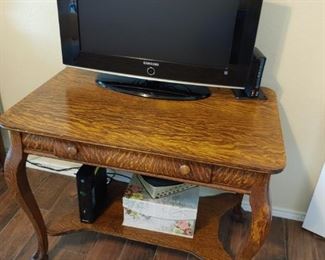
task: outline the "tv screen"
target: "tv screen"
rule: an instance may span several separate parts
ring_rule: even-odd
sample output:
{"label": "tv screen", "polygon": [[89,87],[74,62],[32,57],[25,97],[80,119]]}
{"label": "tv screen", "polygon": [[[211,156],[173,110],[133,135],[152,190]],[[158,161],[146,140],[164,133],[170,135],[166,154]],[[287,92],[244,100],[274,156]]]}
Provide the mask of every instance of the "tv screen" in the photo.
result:
{"label": "tv screen", "polygon": [[[98,70],[135,77],[148,78],[152,80],[171,81],[208,86],[229,86],[235,88],[243,88],[247,79],[254,47],[257,28],[262,0],[134,0],[58,0],[58,5],[63,58],[64,63],[68,65]],[[149,66],[154,71],[149,71]]]}
{"label": "tv screen", "polygon": [[105,56],[116,56],[137,58],[206,67],[218,68],[229,65],[235,23],[239,0],[229,0],[225,1],[207,0],[203,1],[195,0],[163,0],[158,1],[146,0],[99,0],[95,1],[79,0],[79,18],[81,49],[82,52],[97,54]]}

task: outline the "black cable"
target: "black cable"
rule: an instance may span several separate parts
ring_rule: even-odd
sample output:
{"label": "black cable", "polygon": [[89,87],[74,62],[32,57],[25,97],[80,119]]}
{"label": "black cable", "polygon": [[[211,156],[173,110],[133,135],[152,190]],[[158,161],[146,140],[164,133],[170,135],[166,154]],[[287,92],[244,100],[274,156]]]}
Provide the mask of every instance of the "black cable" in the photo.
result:
{"label": "black cable", "polygon": [[108,168],[107,171],[107,184],[110,184],[112,180],[119,181],[115,179],[115,176],[119,176],[123,178],[128,179],[130,181],[131,179],[132,178],[126,175],[121,174],[116,172],[114,169]]}
{"label": "black cable", "polygon": [[111,174],[113,176],[108,176],[109,178],[114,179],[115,176],[118,176],[131,180],[131,177],[121,174],[114,172],[107,172],[107,174]]}
{"label": "black cable", "polygon": [[40,168],[46,169],[58,172],[62,172],[66,171],[79,169],[81,167],[73,167],[60,169],[56,169],[48,166],[42,165],[43,164],[33,162],[29,160],[26,161],[31,164]]}

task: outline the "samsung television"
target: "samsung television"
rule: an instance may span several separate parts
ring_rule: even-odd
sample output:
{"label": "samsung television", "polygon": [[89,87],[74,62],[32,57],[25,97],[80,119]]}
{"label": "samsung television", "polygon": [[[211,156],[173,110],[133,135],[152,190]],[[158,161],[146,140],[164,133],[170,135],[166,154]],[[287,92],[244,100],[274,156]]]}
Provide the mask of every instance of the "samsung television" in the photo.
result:
{"label": "samsung television", "polygon": [[58,0],[58,7],[63,61],[66,65],[99,71],[107,75],[96,80],[100,85],[107,86],[128,93],[154,97],[170,97],[174,96],[192,99],[209,96],[208,87],[226,87],[234,89],[245,90],[248,86],[259,19],[262,4],[262,0]]}

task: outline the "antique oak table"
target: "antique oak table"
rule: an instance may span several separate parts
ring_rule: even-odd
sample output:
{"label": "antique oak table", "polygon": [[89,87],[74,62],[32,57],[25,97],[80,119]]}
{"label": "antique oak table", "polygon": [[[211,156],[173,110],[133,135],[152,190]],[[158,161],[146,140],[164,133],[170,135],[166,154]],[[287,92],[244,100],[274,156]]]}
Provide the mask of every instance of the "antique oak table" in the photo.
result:
{"label": "antique oak table", "polygon": [[[282,171],[285,166],[285,155],[279,118],[276,97],[272,90],[263,88],[268,100],[236,100],[229,89],[213,89],[211,97],[197,101],[172,101],[148,99],[126,95],[100,88],[95,85],[96,73],[69,68],[64,70],[3,114],[0,120],[2,127],[10,130],[11,146],[5,162],[5,178],[13,195],[32,223],[38,239],[38,246],[34,259],[46,259],[48,248],[47,235],[60,235],[75,231],[90,230],[189,252],[204,259],[251,259],[261,247],[269,230],[271,219],[271,208],[269,200],[269,183],[271,175]],[[26,177],[25,163],[28,154],[33,154],[89,164],[126,170],[143,174],[216,188],[231,192],[217,196],[200,199],[196,231],[193,239],[185,238],[121,226],[123,215],[121,201],[124,185],[117,183],[108,186],[109,207],[93,224],[80,223],[77,208],[73,208],[58,220],[45,224]],[[227,210],[234,209],[235,214],[240,215],[240,205],[243,194],[249,194],[252,211],[251,223],[245,239],[235,254],[227,253],[218,239],[219,219]]]}

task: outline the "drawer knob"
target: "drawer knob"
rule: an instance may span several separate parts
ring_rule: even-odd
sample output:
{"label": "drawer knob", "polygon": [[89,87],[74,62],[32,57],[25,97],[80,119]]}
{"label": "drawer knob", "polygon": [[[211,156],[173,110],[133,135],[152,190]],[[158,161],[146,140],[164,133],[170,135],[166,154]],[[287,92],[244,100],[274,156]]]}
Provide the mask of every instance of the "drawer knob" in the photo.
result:
{"label": "drawer knob", "polygon": [[185,176],[186,174],[187,176],[190,172],[191,171],[189,166],[185,165],[181,165],[183,166],[180,166],[180,173]]}
{"label": "drawer knob", "polygon": [[68,145],[67,150],[68,154],[72,156],[76,155],[78,151],[77,152],[77,148],[73,145]]}

